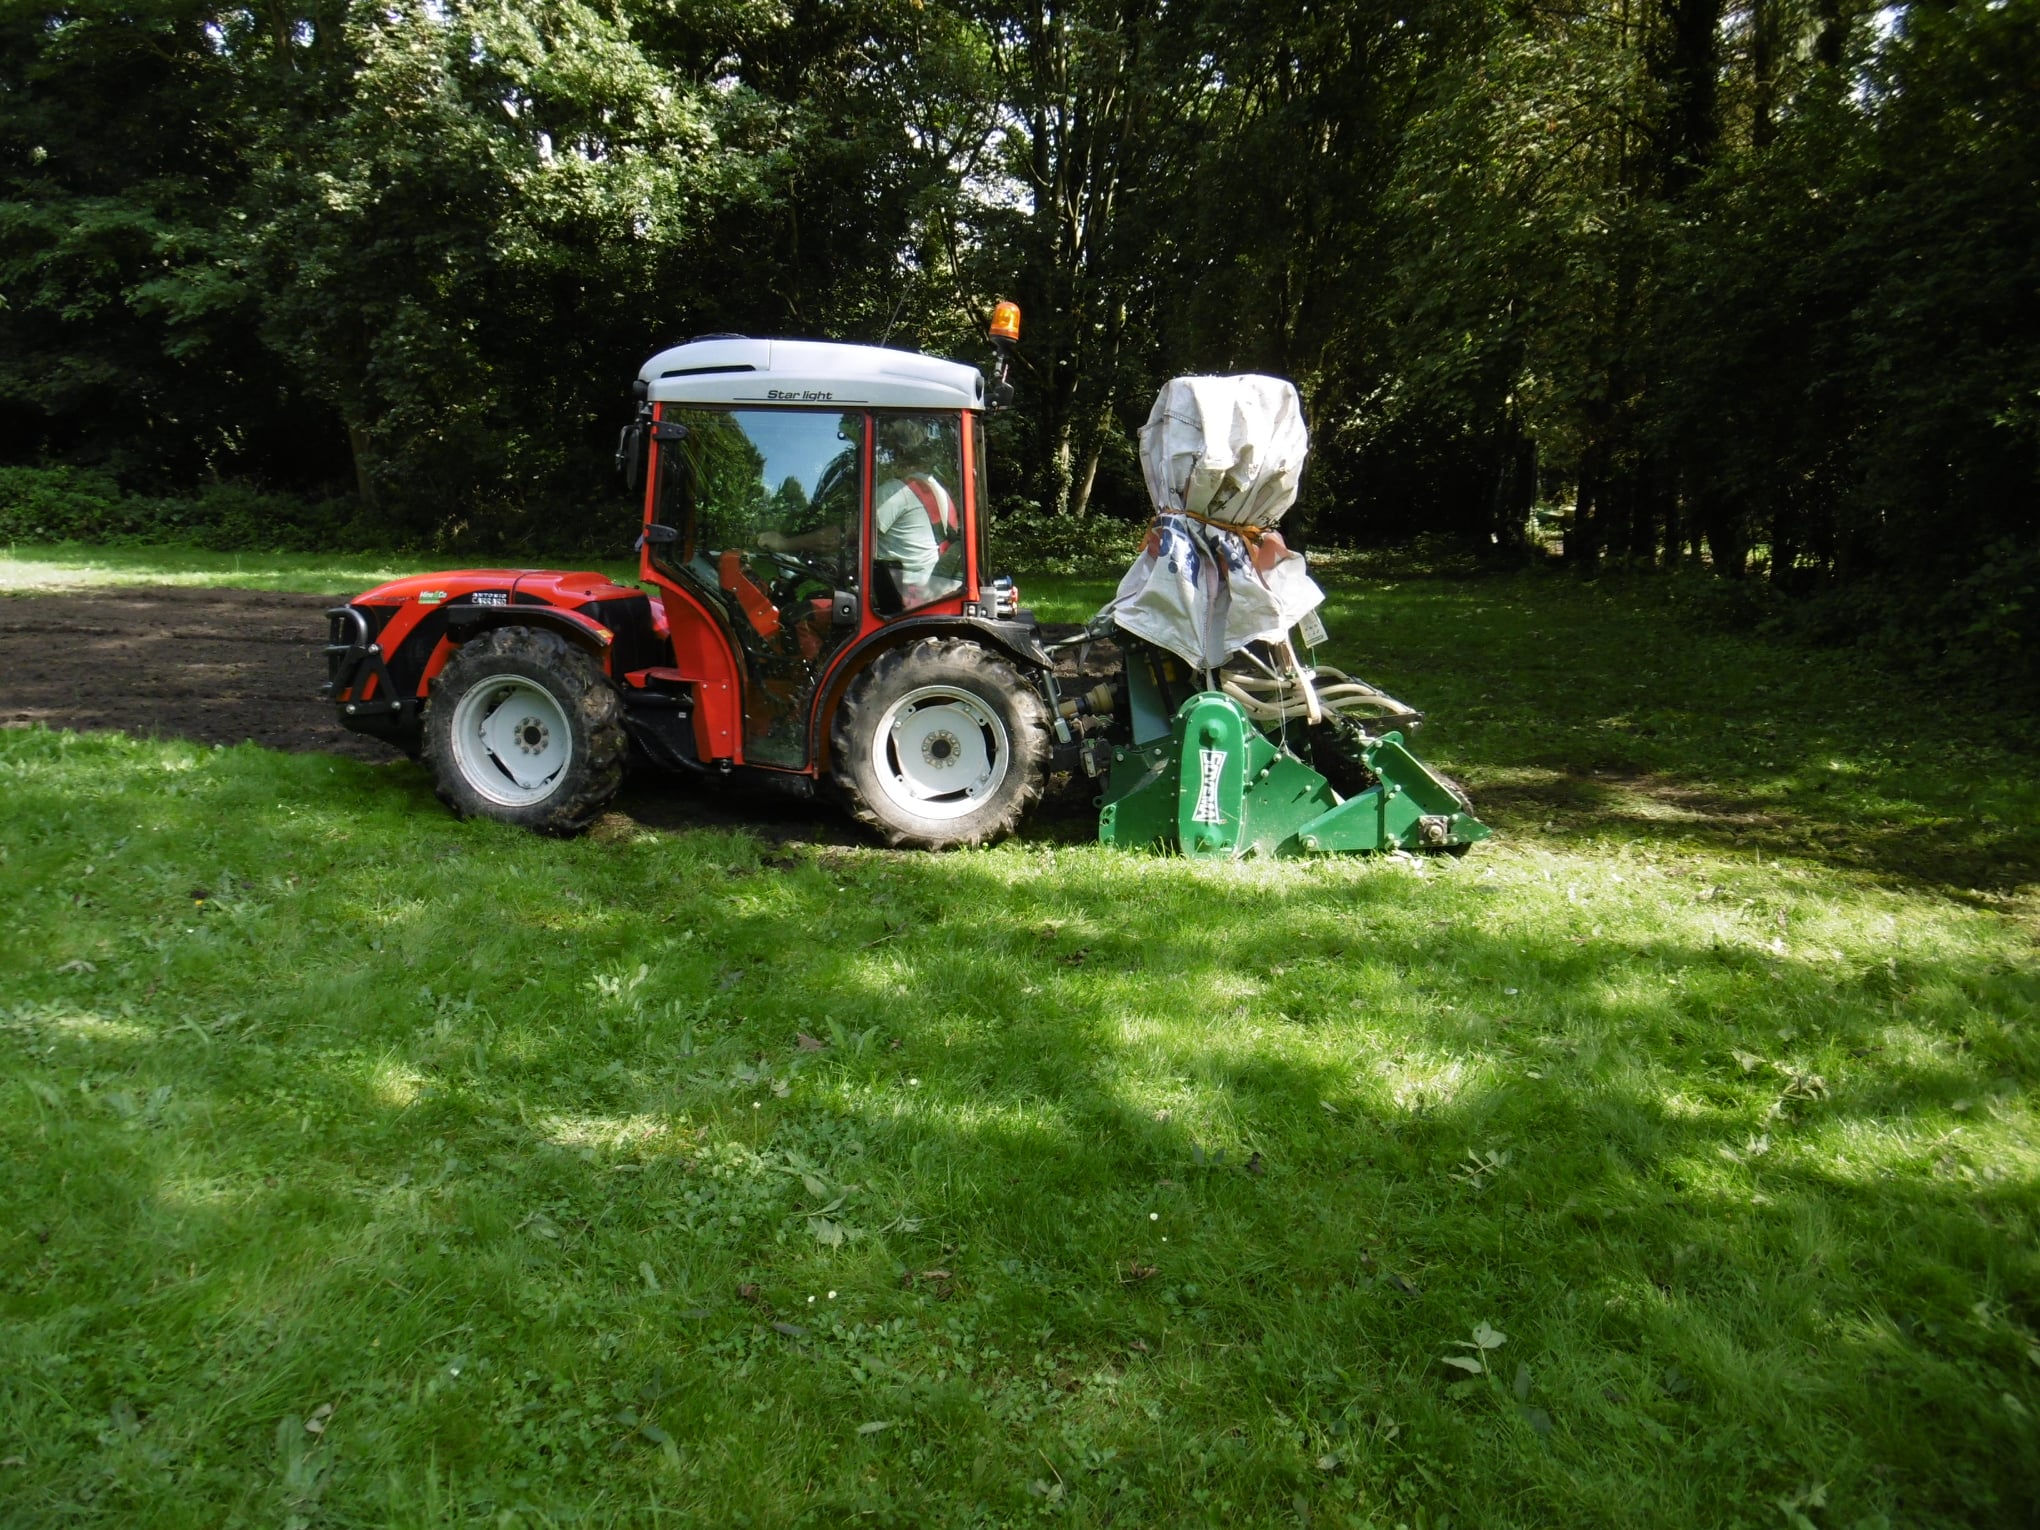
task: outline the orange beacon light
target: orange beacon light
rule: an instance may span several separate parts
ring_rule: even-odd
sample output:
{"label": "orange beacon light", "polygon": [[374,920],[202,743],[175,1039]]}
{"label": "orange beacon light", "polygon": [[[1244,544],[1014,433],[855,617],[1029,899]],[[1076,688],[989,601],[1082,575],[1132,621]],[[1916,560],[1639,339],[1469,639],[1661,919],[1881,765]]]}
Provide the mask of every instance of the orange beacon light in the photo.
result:
{"label": "orange beacon light", "polygon": [[1021,315],[1019,304],[1009,300],[1001,300],[994,305],[988,333],[993,340],[1017,343],[1020,337]]}

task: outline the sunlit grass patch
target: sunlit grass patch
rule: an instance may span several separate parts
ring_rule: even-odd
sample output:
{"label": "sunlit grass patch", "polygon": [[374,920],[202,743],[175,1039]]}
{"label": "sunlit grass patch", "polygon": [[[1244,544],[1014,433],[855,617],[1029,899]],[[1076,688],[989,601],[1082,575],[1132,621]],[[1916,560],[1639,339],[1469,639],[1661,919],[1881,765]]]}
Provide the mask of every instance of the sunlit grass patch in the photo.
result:
{"label": "sunlit grass patch", "polygon": [[[134,586],[222,587],[348,595],[389,580],[446,566],[446,560],[418,554],[346,555],[252,552],[213,552],[185,546],[115,547],[75,543],[19,544],[0,544],[0,593],[53,593],[74,589]],[[575,568],[593,568],[629,582],[636,581],[637,564],[613,559],[574,563]]]}

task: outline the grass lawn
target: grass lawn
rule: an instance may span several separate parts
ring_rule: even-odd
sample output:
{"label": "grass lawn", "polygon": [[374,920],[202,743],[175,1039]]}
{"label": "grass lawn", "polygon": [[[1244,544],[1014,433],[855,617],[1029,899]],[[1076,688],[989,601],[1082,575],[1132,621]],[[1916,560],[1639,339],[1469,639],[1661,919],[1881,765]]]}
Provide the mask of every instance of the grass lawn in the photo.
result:
{"label": "grass lawn", "polygon": [[[0,733],[0,1522],[10,1525],[901,1524],[1856,1527],[2030,1525],[2040,1492],[2040,1143],[2035,1111],[2040,768],[1869,670],[1689,622],[1661,585],[1522,577],[1342,584],[1328,611],[1333,657],[1434,714],[1421,750],[1466,780],[1500,836],[1463,859],[1190,865],[1045,838],[946,857],[774,843],[743,832],[650,833],[618,815],[571,843],[450,819],[414,767],[26,730]],[[332,590],[383,576],[364,566],[131,556],[99,568]],[[1037,579],[1025,589],[1046,616],[1087,615],[1105,587]]]}
{"label": "grass lawn", "polygon": [[[55,593],[70,589],[163,584],[202,587],[232,587],[348,596],[388,580],[433,566],[409,555],[379,554],[312,556],[301,554],[213,552],[180,547],[103,547],[72,543],[0,543],[0,593]],[[579,563],[635,583],[637,564],[632,559]]]}

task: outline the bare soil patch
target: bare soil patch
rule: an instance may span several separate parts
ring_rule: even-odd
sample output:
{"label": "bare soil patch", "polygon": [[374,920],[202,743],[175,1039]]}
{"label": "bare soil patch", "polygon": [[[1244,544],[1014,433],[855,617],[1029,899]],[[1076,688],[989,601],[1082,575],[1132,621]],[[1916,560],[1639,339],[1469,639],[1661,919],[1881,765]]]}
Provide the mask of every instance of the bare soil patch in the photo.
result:
{"label": "bare soil patch", "polygon": [[287,752],[320,752],[373,760],[401,758],[392,748],[343,730],[318,690],[325,678],[326,609],[336,602],[330,597],[232,589],[125,587],[108,590],[0,597],[0,725],[112,731],[227,745],[248,741]]}

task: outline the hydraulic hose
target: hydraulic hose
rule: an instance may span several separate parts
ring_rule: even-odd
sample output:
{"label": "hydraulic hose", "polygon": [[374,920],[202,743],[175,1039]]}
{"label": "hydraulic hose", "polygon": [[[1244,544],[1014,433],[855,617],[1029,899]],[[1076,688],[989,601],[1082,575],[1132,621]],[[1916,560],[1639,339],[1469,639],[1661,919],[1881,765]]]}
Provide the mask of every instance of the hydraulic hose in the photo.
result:
{"label": "hydraulic hose", "polygon": [[[1231,670],[1221,675],[1221,689],[1238,703],[1256,722],[1280,723],[1309,717],[1308,699],[1302,684],[1271,674],[1266,676]],[[1410,708],[1376,688],[1333,667],[1315,668],[1312,683],[1319,707],[1363,726],[1371,719],[1406,718],[1413,715]]]}

